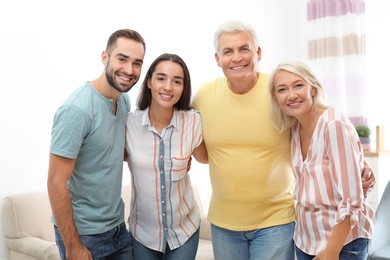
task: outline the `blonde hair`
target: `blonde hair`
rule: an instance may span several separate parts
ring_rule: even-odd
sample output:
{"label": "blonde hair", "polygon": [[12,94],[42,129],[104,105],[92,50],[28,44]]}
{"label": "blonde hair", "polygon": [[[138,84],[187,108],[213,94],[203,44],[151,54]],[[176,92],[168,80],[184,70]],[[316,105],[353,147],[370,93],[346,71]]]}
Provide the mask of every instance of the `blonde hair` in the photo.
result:
{"label": "blonde hair", "polygon": [[276,73],[282,70],[292,73],[300,77],[308,84],[316,89],[316,93],[313,99],[314,106],[323,107],[327,107],[326,100],[326,93],[322,85],[315,75],[308,66],[301,62],[297,61],[287,61],[282,63],[281,63],[275,68],[270,77],[268,88],[268,91],[271,98],[270,107],[270,112],[271,120],[274,126],[278,131],[282,132],[291,127],[295,124],[296,120],[294,117],[285,114],[281,109],[276,99],[275,95],[274,82],[274,78]]}

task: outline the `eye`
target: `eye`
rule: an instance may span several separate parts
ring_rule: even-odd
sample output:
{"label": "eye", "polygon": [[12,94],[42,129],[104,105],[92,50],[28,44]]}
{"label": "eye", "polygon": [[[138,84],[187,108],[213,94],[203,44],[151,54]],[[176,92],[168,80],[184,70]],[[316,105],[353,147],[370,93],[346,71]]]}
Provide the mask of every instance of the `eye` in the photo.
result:
{"label": "eye", "polygon": [[175,80],[174,83],[176,85],[181,85],[184,83],[180,80]]}
{"label": "eye", "polygon": [[156,77],[156,80],[162,82],[166,79],[163,77]]}
{"label": "eye", "polygon": [[225,50],[223,53],[223,55],[227,55],[233,52],[230,50]]}
{"label": "eye", "polygon": [[303,83],[299,83],[295,85],[295,88],[300,88],[304,87],[304,84]]}
{"label": "eye", "polygon": [[134,66],[138,67],[142,67],[142,63],[140,62],[134,62]]}
{"label": "eye", "polygon": [[287,89],[284,87],[280,87],[278,88],[277,88],[276,92],[278,93],[282,93]]}

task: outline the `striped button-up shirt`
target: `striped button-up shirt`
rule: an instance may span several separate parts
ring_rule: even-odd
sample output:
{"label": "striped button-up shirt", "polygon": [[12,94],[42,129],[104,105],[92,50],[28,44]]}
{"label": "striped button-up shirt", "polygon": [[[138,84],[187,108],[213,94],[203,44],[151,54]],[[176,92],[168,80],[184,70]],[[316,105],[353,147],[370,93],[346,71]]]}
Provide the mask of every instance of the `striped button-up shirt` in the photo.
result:
{"label": "striped button-up shirt", "polygon": [[170,124],[159,134],[150,122],[148,115],[148,109],[142,111],[137,110],[129,114],[127,119],[126,144],[126,149],[128,153],[128,163],[132,179],[132,192],[129,222],[130,230],[135,239],[147,247],[164,253],[167,243],[171,250],[180,247],[196,232],[200,224],[199,209],[194,198],[190,178],[187,169],[188,162],[194,149],[202,142],[202,127],[200,114],[194,110],[188,111],[175,111]]}
{"label": "striped button-up shirt", "polygon": [[364,163],[363,151],[355,129],[344,114],[331,107],[322,114],[319,119],[311,140],[306,159],[304,161],[301,150],[298,123],[292,130],[292,144],[291,151],[293,170],[296,177],[296,184],[294,196],[297,201],[296,214],[297,223],[295,229],[294,240],[299,249],[311,255],[316,255],[325,247],[335,225],[339,223],[349,215],[351,223],[351,230],[344,244],[346,244],[358,238],[371,238],[373,223],[373,212],[363,194],[361,179],[361,175]]}

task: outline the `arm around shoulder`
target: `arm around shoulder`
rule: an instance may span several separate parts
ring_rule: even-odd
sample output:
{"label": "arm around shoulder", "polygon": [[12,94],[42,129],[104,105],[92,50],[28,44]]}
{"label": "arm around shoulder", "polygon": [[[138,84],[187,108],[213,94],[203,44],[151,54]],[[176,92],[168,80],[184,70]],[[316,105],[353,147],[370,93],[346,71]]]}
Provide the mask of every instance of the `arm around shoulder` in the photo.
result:
{"label": "arm around shoulder", "polygon": [[203,139],[201,143],[199,146],[194,149],[193,154],[193,155],[198,162],[200,163],[207,164],[208,162],[208,153]]}
{"label": "arm around shoulder", "polygon": [[375,175],[370,167],[366,161],[364,161],[364,166],[362,174],[362,184],[364,196],[367,197],[368,193],[374,188],[376,181]]}

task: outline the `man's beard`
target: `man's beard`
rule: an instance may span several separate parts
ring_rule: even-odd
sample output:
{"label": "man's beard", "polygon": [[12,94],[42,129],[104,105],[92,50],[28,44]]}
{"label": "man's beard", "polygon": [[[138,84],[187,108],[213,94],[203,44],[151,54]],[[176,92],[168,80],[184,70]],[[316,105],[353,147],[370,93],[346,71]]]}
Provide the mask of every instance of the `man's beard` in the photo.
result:
{"label": "man's beard", "polygon": [[[106,68],[106,78],[110,86],[117,90],[117,91],[122,92],[122,93],[127,92],[138,82],[138,77],[136,80],[133,84],[128,87],[128,89],[124,89],[114,80],[114,76],[112,76],[116,73],[114,71],[110,69],[110,65],[108,61]],[[112,75],[110,75],[109,71],[112,71]],[[127,74],[126,76],[128,76]]]}

